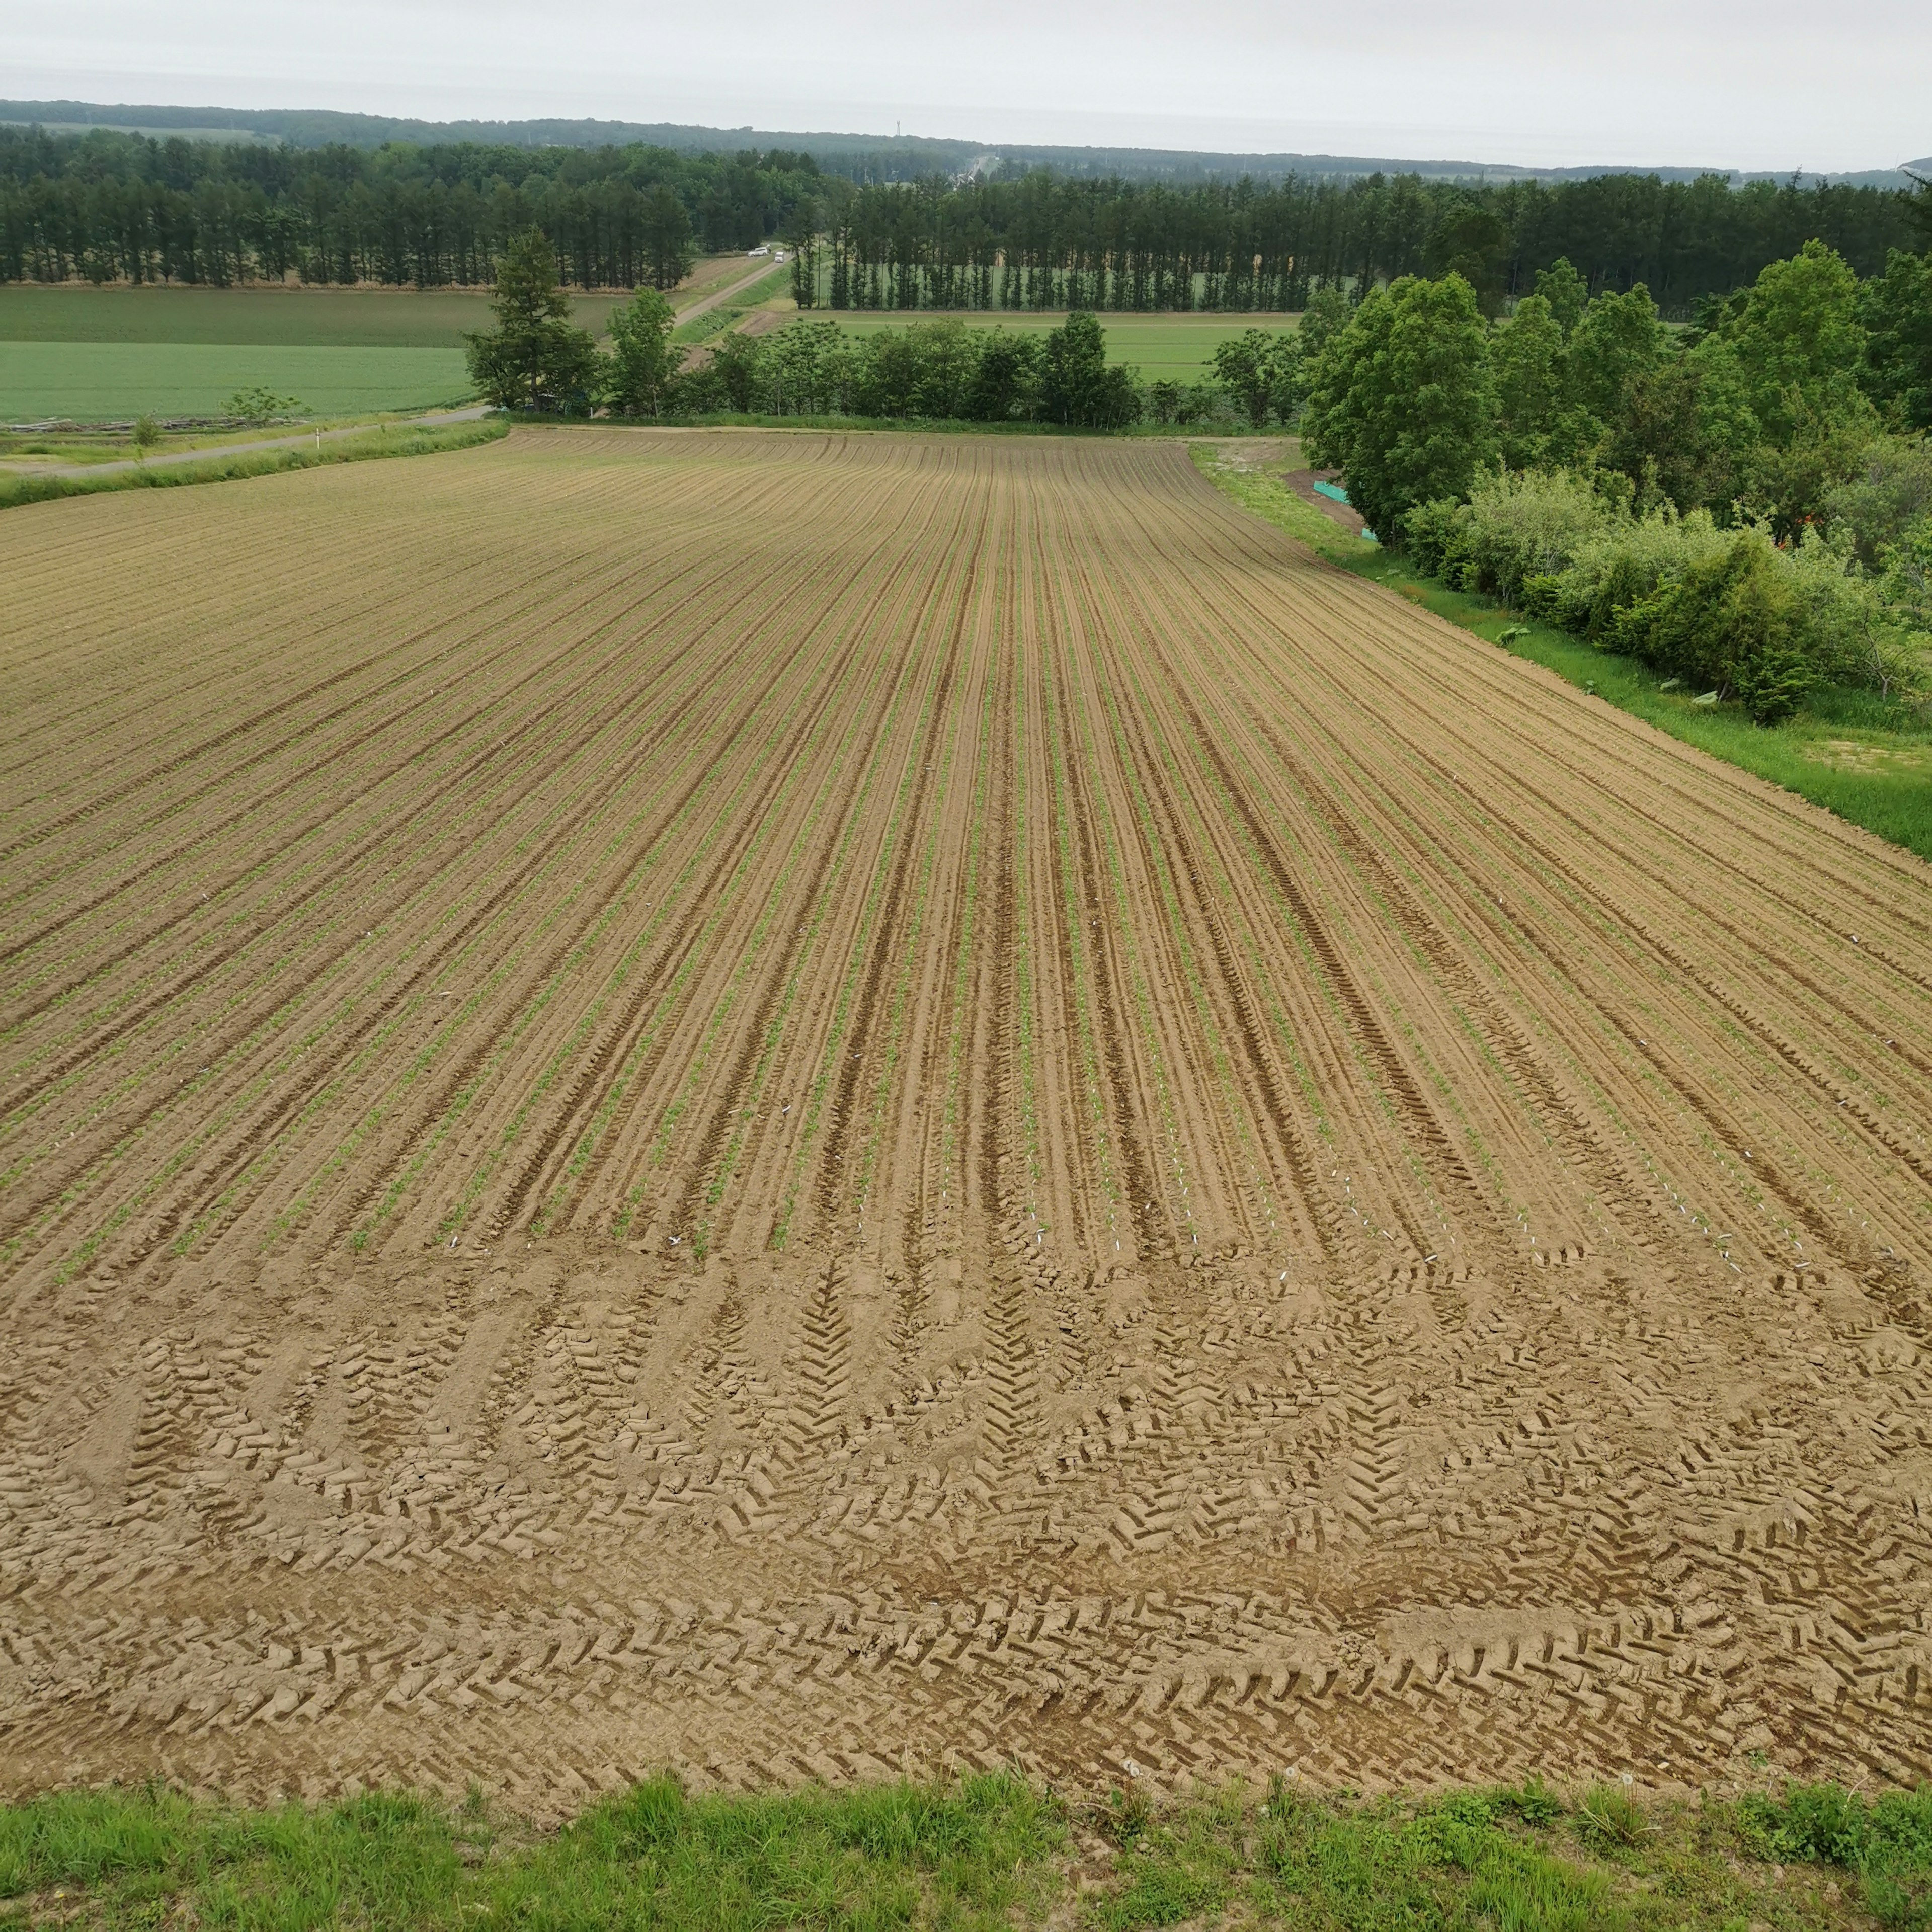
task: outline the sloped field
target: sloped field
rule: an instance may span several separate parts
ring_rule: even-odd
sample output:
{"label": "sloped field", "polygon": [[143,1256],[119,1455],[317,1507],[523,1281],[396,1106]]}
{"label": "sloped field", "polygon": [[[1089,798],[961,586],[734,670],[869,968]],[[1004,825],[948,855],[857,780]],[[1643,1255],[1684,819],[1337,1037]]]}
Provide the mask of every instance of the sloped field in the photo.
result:
{"label": "sloped field", "polygon": [[156,1770],[241,1791],[476,1778],[537,1809],[668,1761],[727,1784],[1018,1756],[1077,1780],[1286,1766],[1354,1782],[1591,1772],[1696,1783],[1756,1761],[1875,1778],[1932,1774],[1932,872],[1306,556],[1218,499],[1176,447],[1074,441],[528,431],[467,454],[17,510],[4,518],[4,1252],[8,1348],[0,1357],[0,1754],[7,1788]]}

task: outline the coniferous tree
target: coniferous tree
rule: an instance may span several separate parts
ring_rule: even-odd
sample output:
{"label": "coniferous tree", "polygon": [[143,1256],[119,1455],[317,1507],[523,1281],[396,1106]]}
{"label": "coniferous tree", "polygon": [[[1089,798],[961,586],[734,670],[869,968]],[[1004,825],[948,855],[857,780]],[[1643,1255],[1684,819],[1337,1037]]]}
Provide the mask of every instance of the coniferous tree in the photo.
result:
{"label": "coniferous tree", "polygon": [[498,326],[494,331],[466,334],[466,355],[472,379],[487,400],[506,409],[588,409],[596,384],[598,357],[591,335],[570,323],[570,298],[560,284],[554,250],[541,231],[530,228],[513,237],[498,263],[493,308]]}
{"label": "coniferous tree", "polygon": [[688,272],[697,254],[691,222],[682,201],[671,188],[661,182],[644,194],[640,210],[640,229],[648,279],[652,286],[662,291],[675,288]]}

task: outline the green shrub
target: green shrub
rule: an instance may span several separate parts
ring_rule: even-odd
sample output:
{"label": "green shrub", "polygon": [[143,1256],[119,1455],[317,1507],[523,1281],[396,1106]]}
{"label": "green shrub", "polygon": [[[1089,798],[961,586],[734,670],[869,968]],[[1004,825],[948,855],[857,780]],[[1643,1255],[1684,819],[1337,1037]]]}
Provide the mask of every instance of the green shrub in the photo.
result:
{"label": "green shrub", "polygon": [[1511,602],[1519,600],[1527,578],[1562,569],[1570,561],[1583,540],[1608,528],[1613,520],[1612,509],[1586,478],[1568,472],[1516,473],[1498,470],[1478,476],[1466,502],[1437,499],[1410,512],[1402,527],[1406,544],[1423,568],[1466,590],[1494,593]]}
{"label": "green shrub", "polygon": [[1910,498],[1901,457],[1868,492],[1891,518],[1867,517],[1886,534],[1876,575],[1859,562],[1849,509],[1828,536],[1816,525],[1778,544],[1765,524],[1723,528],[1706,509],[1682,514],[1666,501],[1640,514],[1579,473],[1488,472],[1477,478],[1466,500],[1435,499],[1408,514],[1403,543],[1420,566],[1456,589],[1496,595],[1593,641],[1626,652],[1661,670],[1739,698],[1760,723],[1788,717],[1821,682],[1864,686],[1892,700],[1922,699],[1932,688],[1932,610],[1924,588],[1932,556],[1932,519],[1894,529],[1898,504]]}
{"label": "green shrub", "polygon": [[1774,562],[1778,555],[1761,532],[1736,532],[1723,554],[1690,562],[1677,575],[1616,611],[1613,634],[1616,646],[1654,665],[1722,690],[1735,690],[1760,723],[1775,722],[1791,714],[1820,680],[1819,651],[1814,648],[1795,586]]}

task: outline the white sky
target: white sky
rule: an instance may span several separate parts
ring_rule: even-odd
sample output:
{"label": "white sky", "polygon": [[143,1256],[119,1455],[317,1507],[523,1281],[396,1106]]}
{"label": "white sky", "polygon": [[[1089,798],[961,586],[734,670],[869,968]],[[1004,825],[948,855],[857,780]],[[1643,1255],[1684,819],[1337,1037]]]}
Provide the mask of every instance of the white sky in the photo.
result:
{"label": "white sky", "polygon": [[1555,164],[1640,164],[1834,170],[1888,166],[1932,154],[1932,3],[1922,0],[0,0],[0,96],[248,106],[332,107],[439,118],[578,116],[783,129],[917,134],[1006,141],[1310,152]]}

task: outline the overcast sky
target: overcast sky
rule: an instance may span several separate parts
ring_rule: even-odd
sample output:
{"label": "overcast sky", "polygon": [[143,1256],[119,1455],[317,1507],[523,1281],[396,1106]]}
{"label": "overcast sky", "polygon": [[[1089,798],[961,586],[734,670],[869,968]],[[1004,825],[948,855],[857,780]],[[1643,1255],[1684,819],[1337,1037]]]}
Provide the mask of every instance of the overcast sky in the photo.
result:
{"label": "overcast sky", "polygon": [[582,116],[778,128],[912,133],[996,140],[1308,152],[1560,164],[1629,163],[1834,170],[1887,166],[1932,154],[1932,0],[0,0],[0,95],[242,106],[326,106],[442,118]]}

